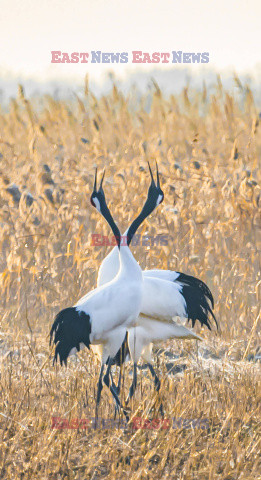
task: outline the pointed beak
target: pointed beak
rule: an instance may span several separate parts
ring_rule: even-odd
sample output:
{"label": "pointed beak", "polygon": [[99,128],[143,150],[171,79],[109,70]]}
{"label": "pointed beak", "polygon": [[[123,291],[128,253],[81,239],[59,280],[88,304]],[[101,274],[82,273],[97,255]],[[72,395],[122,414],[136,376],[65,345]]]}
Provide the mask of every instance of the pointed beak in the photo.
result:
{"label": "pointed beak", "polygon": [[155,186],[155,182],[153,176],[151,168],[149,161],[148,160],[148,165],[151,177],[151,185],[154,186]]}
{"label": "pointed beak", "polygon": [[99,191],[102,191],[102,186],[105,174],[105,169],[104,169],[100,184]]}
{"label": "pointed beak", "polygon": [[95,179],[94,184],[93,191],[96,192],[97,182],[97,168],[96,166],[95,173]]}
{"label": "pointed beak", "polygon": [[155,159],[156,166],[157,180],[157,187],[160,188],[160,183],[159,174],[157,161]]}

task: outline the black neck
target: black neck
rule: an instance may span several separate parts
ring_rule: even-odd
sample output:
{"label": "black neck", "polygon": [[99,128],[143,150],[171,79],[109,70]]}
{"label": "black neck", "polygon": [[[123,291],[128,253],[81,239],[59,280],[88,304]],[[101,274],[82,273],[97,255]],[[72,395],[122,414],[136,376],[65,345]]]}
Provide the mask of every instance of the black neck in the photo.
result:
{"label": "black neck", "polygon": [[119,229],[115,223],[109,210],[109,209],[104,201],[101,207],[101,212],[103,216],[106,220],[110,226],[114,235],[115,236],[118,248],[120,249],[121,239],[121,235]]}
{"label": "black neck", "polygon": [[150,214],[154,210],[155,206],[155,205],[150,198],[147,198],[147,199],[143,208],[141,212],[138,216],[133,222],[130,226],[127,232],[127,245],[129,246],[131,242],[134,235],[141,224]]}

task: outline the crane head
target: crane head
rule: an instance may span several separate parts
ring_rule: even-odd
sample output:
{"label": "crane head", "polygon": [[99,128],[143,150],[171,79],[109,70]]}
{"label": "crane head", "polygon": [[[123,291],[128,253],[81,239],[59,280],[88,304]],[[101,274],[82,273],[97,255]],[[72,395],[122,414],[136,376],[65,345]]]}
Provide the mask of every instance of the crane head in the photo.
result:
{"label": "crane head", "polygon": [[106,202],[104,192],[102,186],[105,174],[105,170],[104,170],[98,190],[97,189],[97,169],[96,167],[95,174],[95,178],[93,190],[90,200],[92,205],[99,211],[101,211],[102,204],[106,204]]}
{"label": "crane head", "polygon": [[164,194],[160,186],[160,183],[159,174],[157,162],[154,163],[156,163],[157,183],[155,183],[152,172],[151,167],[149,162],[148,161],[148,165],[151,177],[151,183],[148,192],[148,200],[149,200],[157,206],[164,200]]}

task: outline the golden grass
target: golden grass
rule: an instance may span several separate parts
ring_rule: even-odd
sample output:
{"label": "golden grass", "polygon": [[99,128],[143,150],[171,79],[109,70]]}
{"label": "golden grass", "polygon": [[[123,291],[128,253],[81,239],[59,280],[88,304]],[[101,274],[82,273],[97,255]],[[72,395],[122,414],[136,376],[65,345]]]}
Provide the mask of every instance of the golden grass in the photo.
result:
{"label": "golden grass", "polygon": [[[34,101],[27,100],[21,86],[18,98],[11,101],[8,113],[0,112],[1,226],[1,320],[0,343],[1,392],[0,405],[0,478],[9,479],[158,479],[260,479],[260,362],[256,361],[260,345],[260,309],[261,289],[260,266],[261,191],[260,184],[261,129],[251,91],[238,83],[239,94],[226,94],[219,79],[215,95],[209,96],[205,87],[201,94],[184,89],[180,96],[165,99],[155,82],[152,94],[137,98],[134,91],[125,98],[114,85],[108,96],[97,99],[89,91],[87,81],[84,100],[76,98],[70,103],[46,96]],[[48,341],[49,328],[58,310],[71,304],[95,286],[98,266],[110,248],[91,246],[91,233],[110,234],[108,227],[89,203],[95,165],[106,170],[105,189],[111,210],[123,231],[136,214],[145,198],[149,182],[146,159],[158,161],[166,200],[158,210],[150,216],[140,233],[168,235],[168,246],[133,247],[132,251],[143,268],[175,269],[195,275],[208,283],[216,300],[215,313],[221,325],[221,335],[196,327],[205,340],[204,345],[190,342],[167,342],[163,347],[179,356],[173,365],[186,365],[187,369],[175,375],[168,375],[165,363],[168,357],[158,352],[156,366],[162,381],[160,396],[163,400],[166,418],[208,420],[208,429],[176,424],[176,428],[155,430],[109,429],[52,430],[50,417],[76,418],[93,417],[99,362],[87,351],[81,352],[77,359],[71,358],[67,369],[53,366]],[[139,370],[139,385],[132,406],[133,415],[147,417],[157,416],[158,400],[146,370]],[[104,387],[100,412],[102,417],[113,418],[113,402]],[[125,369],[125,395],[130,382],[131,365]],[[18,199],[10,186],[13,182],[19,187]],[[49,164],[51,172],[44,169],[43,164]],[[34,196],[32,205],[28,192]]]}

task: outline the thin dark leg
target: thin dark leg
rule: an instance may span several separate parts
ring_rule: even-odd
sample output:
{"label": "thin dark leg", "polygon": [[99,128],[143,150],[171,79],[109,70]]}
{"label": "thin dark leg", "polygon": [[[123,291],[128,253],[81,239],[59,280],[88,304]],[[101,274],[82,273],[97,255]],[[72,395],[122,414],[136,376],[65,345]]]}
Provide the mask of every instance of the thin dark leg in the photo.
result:
{"label": "thin dark leg", "polygon": [[98,418],[98,409],[101,397],[101,393],[103,386],[103,378],[104,364],[101,365],[101,366],[98,383],[97,386],[97,391],[96,408],[95,412],[96,422]]}
{"label": "thin dark leg", "polygon": [[119,394],[117,385],[115,384],[111,371],[110,374],[110,381],[112,386],[117,393],[118,394]]}
{"label": "thin dark leg", "polygon": [[[111,385],[113,389],[117,394],[118,396],[120,392],[118,391],[118,387],[115,383],[111,372],[110,373],[110,379]],[[114,416],[114,420],[116,417],[117,413],[119,413],[119,407],[116,401],[115,402],[115,407]]]}
{"label": "thin dark leg", "polygon": [[148,363],[147,364],[147,365],[149,369],[154,380],[154,383],[156,391],[159,391],[160,387],[160,381],[156,373],[152,364]]}
{"label": "thin dark leg", "polygon": [[[160,380],[157,375],[152,364],[148,363],[147,364],[147,365],[149,369],[154,380],[154,383],[156,391],[158,392],[160,388]],[[160,407],[159,410],[162,416],[163,418],[164,416],[164,412],[162,403],[160,403]]]}
{"label": "thin dark leg", "polygon": [[115,383],[112,375],[110,371],[110,374],[111,384],[113,387],[115,391],[118,395],[120,394],[121,384],[122,370],[122,366],[121,364],[120,369],[118,380],[118,384],[116,385]]}
{"label": "thin dark leg", "polygon": [[[110,374],[111,381],[112,387],[113,387],[115,392],[116,392],[119,397],[120,393],[121,386],[122,368],[122,363],[120,366],[120,370],[118,380],[118,382],[117,387],[113,379],[112,374]],[[117,403],[116,403],[115,407],[114,418],[114,420],[119,412],[119,407]]]}
{"label": "thin dark leg", "polygon": [[122,370],[122,364],[120,367],[120,371],[119,375],[117,388],[116,390],[119,396],[121,387]]}
{"label": "thin dark leg", "polygon": [[109,357],[107,367],[106,372],[103,378],[103,380],[105,384],[109,389],[110,385],[110,377],[112,380],[113,386],[114,384],[115,386],[113,379],[112,379],[111,368],[113,361],[114,360]]}
{"label": "thin dark leg", "polygon": [[133,367],[133,380],[130,388],[129,391],[128,397],[126,401],[126,406],[130,400],[133,396],[137,386],[137,364],[138,363],[134,362]]}
{"label": "thin dark leg", "polygon": [[127,412],[124,408],[120,401],[119,397],[116,391],[115,392],[114,382],[113,383],[114,385],[110,385],[110,371],[113,361],[114,360],[110,359],[109,360],[106,373],[103,379],[103,380],[105,384],[110,390],[116,402],[117,408],[121,408],[124,414],[127,421],[129,421],[129,417]]}

